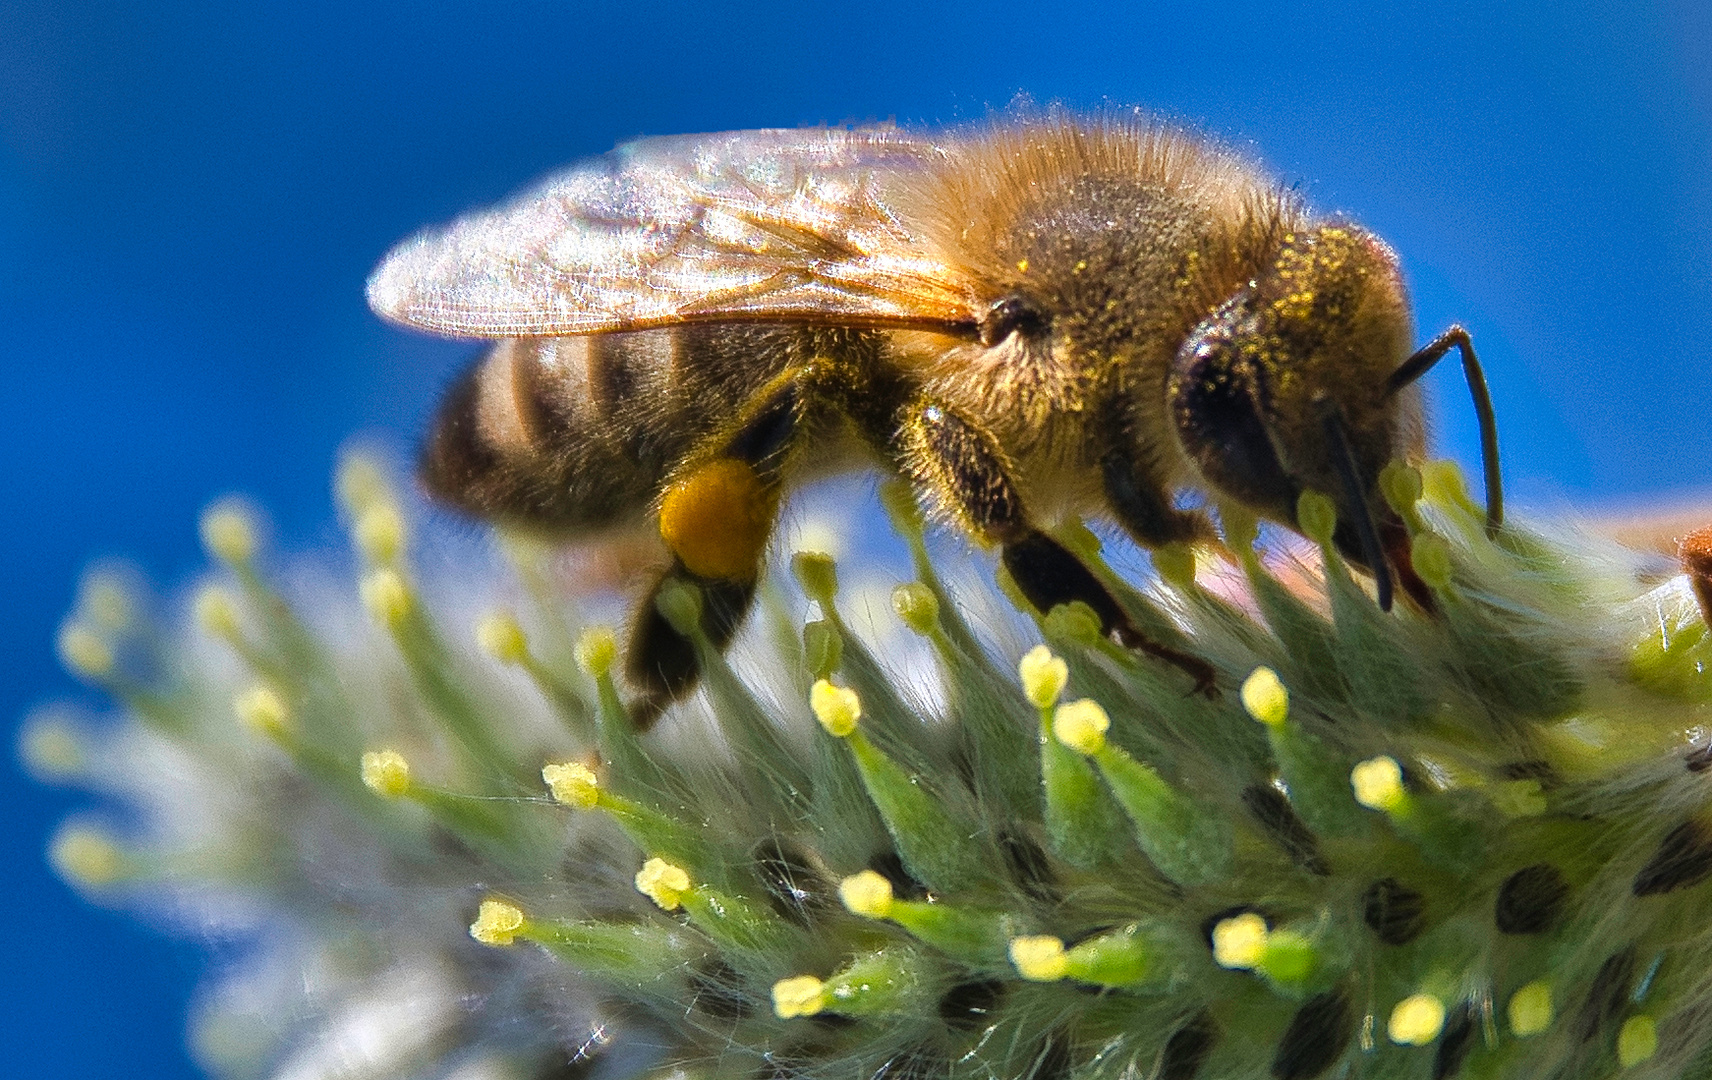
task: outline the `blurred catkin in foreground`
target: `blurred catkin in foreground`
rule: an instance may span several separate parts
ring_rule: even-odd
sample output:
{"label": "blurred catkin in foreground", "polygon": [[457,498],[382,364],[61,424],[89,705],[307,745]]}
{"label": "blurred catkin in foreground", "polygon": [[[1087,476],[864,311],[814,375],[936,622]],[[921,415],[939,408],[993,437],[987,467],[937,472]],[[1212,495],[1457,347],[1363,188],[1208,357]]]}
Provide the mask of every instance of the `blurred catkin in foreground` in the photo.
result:
{"label": "blurred catkin in foreground", "polygon": [[[329,559],[292,565],[262,550],[254,515],[235,502],[210,509],[201,530],[219,569],[164,626],[125,574],[95,572],[57,641],[66,665],[118,702],[110,720],[45,709],[25,725],[23,755],[39,776],[100,793],[102,812],[62,828],[50,857],[88,895],[249,945],[205,995],[192,1025],[195,1053],[218,1076],[761,1080],[967,1077],[973,1080],[1712,1076],[1711,641],[1686,579],[1647,577],[1637,556],[1566,533],[1514,522],[1493,539],[1450,465],[1388,469],[1384,489],[1412,532],[1416,566],[1438,609],[1381,611],[1331,550],[1263,562],[1253,520],[1223,516],[1231,560],[1166,550],[1157,582],[1124,582],[1079,525],[1059,534],[1106,579],[1147,633],[1218,668],[1219,696],[1194,695],[1181,672],[1101,640],[1092,614],[1076,606],[1024,620],[963,564],[930,559],[906,493],[884,499],[915,566],[891,594],[891,633],[864,634],[830,556],[789,553],[730,658],[703,647],[704,690],[643,734],[627,719],[612,630],[583,623],[541,554],[512,544],[509,574],[447,561],[419,572],[403,507],[371,461],[351,458],[338,485],[358,556],[354,582]],[[661,595],[664,617],[693,629],[699,597],[687,587]],[[1322,542],[1334,526],[1329,502],[1309,493],[1299,517]]]}

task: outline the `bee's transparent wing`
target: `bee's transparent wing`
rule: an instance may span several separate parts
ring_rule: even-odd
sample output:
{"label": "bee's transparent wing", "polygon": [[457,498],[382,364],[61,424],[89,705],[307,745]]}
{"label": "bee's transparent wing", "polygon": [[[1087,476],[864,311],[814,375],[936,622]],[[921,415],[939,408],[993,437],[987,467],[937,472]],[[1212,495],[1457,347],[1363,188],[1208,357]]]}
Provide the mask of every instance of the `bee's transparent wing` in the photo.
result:
{"label": "bee's transparent wing", "polygon": [[694,321],[771,320],[843,325],[936,327],[974,322],[974,290],[954,269],[926,255],[921,239],[887,202],[886,183],[931,169],[947,153],[942,147],[892,131],[755,131],[642,140],[576,166],[500,208],[470,215],[406,241],[387,256],[368,281],[368,300],[376,312],[394,321],[453,336],[493,337],[585,334]]}

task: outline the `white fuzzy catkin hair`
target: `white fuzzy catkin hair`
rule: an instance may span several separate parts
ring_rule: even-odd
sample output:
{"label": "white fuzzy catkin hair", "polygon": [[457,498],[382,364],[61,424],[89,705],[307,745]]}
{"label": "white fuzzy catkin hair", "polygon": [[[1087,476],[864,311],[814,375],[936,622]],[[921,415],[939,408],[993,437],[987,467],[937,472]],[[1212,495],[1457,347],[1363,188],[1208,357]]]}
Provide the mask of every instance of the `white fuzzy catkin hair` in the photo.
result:
{"label": "white fuzzy catkin hair", "polygon": [[[1382,612],[1326,545],[1263,561],[1251,521],[1226,513],[1231,563],[1177,549],[1158,553],[1159,581],[1125,582],[1079,525],[1059,533],[1109,583],[1147,633],[1216,666],[1220,696],[1190,695],[1180,671],[1113,647],[1076,606],[1024,620],[954,556],[929,555],[906,492],[883,493],[914,565],[866,634],[846,579],[876,574],[810,551],[789,556],[729,661],[704,648],[705,688],[644,735],[633,730],[613,680],[614,636],[577,616],[548,555],[513,544],[509,572],[467,543],[410,544],[403,508],[372,461],[351,458],[339,482],[360,555],[354,591],[323,558],[280,573],[242,505],[217,505],[202,524],[219,569],[180,622],[156,626],[130,577],[97,571],[59,638],[66,664],[121,703],[113,724],[46,710],[25,727],[24,757],[43,778],[86,785],[142,829],[68,822],[51,847],[56,865],[93,898],[161,913],[194,931],[254,942],[202,999],[193,1044],[211,1073],[234,1077],[571,1078],[1114,1080],[1690,1077],[1712,1074],[1712,823],[1706,627],[1684,578],[1647,579],[1636,556],[1567,532],[1515,521],[1491,538],[1451,465],[1388,469],[1385,491],[1405,520],[1437,609]],[[1300,516],[1310,536],[1330,537],[1330,503],[1308,495]],[[661,598],[668,619],[692,627],[697,596],[683,588]]]}

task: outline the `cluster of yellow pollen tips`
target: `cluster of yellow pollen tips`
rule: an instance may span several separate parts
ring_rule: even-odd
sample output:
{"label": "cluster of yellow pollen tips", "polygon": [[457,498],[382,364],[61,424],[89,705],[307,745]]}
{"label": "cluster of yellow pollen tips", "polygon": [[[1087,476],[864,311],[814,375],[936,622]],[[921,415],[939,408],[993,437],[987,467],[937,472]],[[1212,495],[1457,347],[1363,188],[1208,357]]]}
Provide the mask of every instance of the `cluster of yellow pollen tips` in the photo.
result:
{"label": "cluster of yellow pollen tips", "polygon": [[1618,1059],[1621,1067],[1627,1069],[1651,1059],[1657,1053],[1659,1041],[1656,1022],[1652,1016],[1642,1014],[1628,1018],[1620,1029],[1617,1042]]}
{"label": "cluster of yellow pollen tips", "polygon": [[1036,709],[1045,712],[1053,708],[1068,683],[1068,667],[1065,661],[1051,652],[1045,645],[1038,645],[1019,660],[1018,670],[1025,696]]}
{"label": "cluster of yellow pollen tips", "polygon": [[802,975],[779,980],[773,985],[772,992],[774,1012],[781,1019],[789,1019],[816,1015],[824,1009],[826,1004],[826,986],[823,980],[811,975]]}
{"label": "cluster of yellow pollen tips", "polygon": [[577,640],[574,650],[576,662],[581,670],[591,678],[597,680],[606,677],[616,659],[617,647],[614,633],[609,627],[595,626],[584,629]]}
{"label": "cluster of yellow pollen tips", "polygon": [[82,775],[88,766],[88,754],[84,739],[75,725],[58,715],[49,713],[35,715],[26,721],[20,733],[19,748],[22,761],[36,778],[50,781],[63,781]]}
{"label": "cluster of yellow pollen tips", "polygon": [[1222,967],[1237,970],[1247,970],[1256,967],[1265,955],[1269,932],[1264,918],[1256,913],[1244,913],[1223,920],[1216,924],[1212,933],[1212,944],[1214,959]]}
{"label": "cluster of yellow pollen tips", "polygon": [[676,911],[681,905],[684,895],[691,891],[692,885],[687,872],[682,868],[658,857],[648,858],[634,878],[635,888],[665,911]]}
{"label": "cluster of yellow pollen tips", "polygon": [[1172,542],[1155,550],[1152,557],[1154,566],[1161,578],[1177,589],[1187,591],[1194,586],[1197,570],[1197,558],[1193,548],[1186,544]]}
{"label": "cluster of yellow pollen tips", "polygon": [[1387,1034],[1393,1042],[1404,1045],[1423,1046],[1435,1040],[1443,1030],[1446,1014],[1445,1006],[1438,997],[1420,992],[1407,998],[1394,1006],[1387,1023]]}
{"label": "cluster of yellow pollen tips", "polygon": [[274,689],[264,684],[258,684],[234,698],[234,712],[242,723],[253,731],[269,738],[277,739],[289,733],[290,710]]}
{"label": "cluster of yellow pollen tips", "polygon": [[659,522],[660,533],[667,546],[693,574],[710,579],[740,581],[753,580],[772,528],[778,493],[762,480],[748,463],[732,458],[717,458],[698,467],[669,486],[662,499]]}
{"label": "cluster of yellow pollen tips", "polygon": [[257,531],[252,513],[236,502],[222,501],[205,510],[200,520],[199,531],[203,545],[210,555],[227,565],[236,567],[248,565],[253,559],[258,547]]}
{"label": "cluster of yellow pollen tips", "polygon": [[88,826],[67,826],[56,835],[50,846],[49,858],[62,877],[73,883],[96,888],[111,885],[126,874],[125,859],[117,846],[105,832]]}
{"label": "cluster of yellow pollen tips", "polygon": [[1022,977],[1031,981],[1050,982],[1062,979],[1069,973],[1069,962],[1063,940],[1046,934],[1014,937],[1009,943],[1009,955],[1013,965]]}
{"label": "cluster of yellow pollen tips", "polygon": [[1089,698],[1057,706],[1053,716],[1052,727],[1054,736],[1067,747],[1086,755],[1093,755],[1105,748],[1110,722],[1108,714],[1098,703]]}
{"label": "cluster of yellow pollen tips", "polygon": [[886,919],[892,914],[894,903],[894,892],[890,881],[882,875],[872,870],[865,870],[857,874],[844,878],[838,888],[839,896],[845,907],[853,913],[872,919]]}
{"label": "cluster of yellow pollen tips", "polygon": [[828,733],[838,738],[847,738],[855,732],[862,714],[860,698],[854,689],[839,687],[824,679],[819,679],[812,685],[810,695],[810,707],[817,720]]}
{"label": "cluster of yellow pollen tips", "polygon": [[1240,691],[1240,698],[1245,710],[1253,719],[1269,728],[1281,728],[1287,720],[1289,707],[1289,692],[1272,668],[1262,666],[1255,669],[1244,682]]}
{"label": "cluster of yellow pollen tips", "polygon": [[112,674],[115,664],[115,656],[112,647],[104,638],[89,627],[73,622],[62,627],[57,637],[56,644],[60,659],[68,671],[88,679],[99,680]]}
{"label": "cluster of yellow pollen tips", "polygon": [[361,778],[366,787],[384,798],[399,798],[410,792],[411,782],[409,764],[402,754],[394,749],[364,752],[361,761]]}
{"label": "cluster of yellow pollen tips", "polygon": [[525,928],[525,916],[521,909],[510,903],[496,898],[489,898],[482,901],[476,918],[469,927],[470,937],[483,944],[498,947],[511,945],[518,934]]}
{"label": "cluster of yellow pollen tips", "polygon": [[1297,511],[1298,522],[1304,534],[1323,548],[1331,546],[1337,518],[1335,504],[1328,496],[1316,491],[1309,490],[1302,493],[1298,498]]}
{"label": "cluster of yellow pollen tips", "polygon": [[1536,1035],[1548,1029],[1555,1018],[1555,1008],[1550,984],[1542,979],[1524,985],[1512,996],[1505,1011],[1511,1032],[1520,1038]]}
{"label": "cluster of yellow pollen tips", "polygon": [[1214,960],[1222,966],[1234,970],[1254,970],[1275,984],[1296,985],[1307,980],[1317,966],[1319,954],[1311,940],[1300,933],[1288,929],[1275,931],[1269,929],[1263,917],[1255,913],[1243,913],[1223,920],[1215,926],[1212,935]]}
{"label": "cluster of yellow pollen tips", "polygon": [[239,621],[237,601],[229,589],[216,585],[206,585],[198,591],[193,603],[193,613],[198,624],[208,635],[230,641],[238,637],[239,631]]}
{"label": "cluster of yellow pollen tips", "polygon": [[1380,756],[1358,763],[1351,771],[1351,784],[1356,801],[1366,807],[1395,816],[1404,816],[1409,808],[1409,797],[1402,784],[1402,771],[1395,759],[1388,756]]}
{"label": "cluster of yellow pollen tips", "polygon": [[390,565],[396,562],[403,550],[407,536],[402,514],[390,498],[383,496],[372,500],[357,513],[352,529],[352,535],[358,549],[366,560],[373,565]]}
{"label": "cluster of yellow pollen tips", "polygon": [[892,591],[892,604],[895,612],[910,629],[923,636],[930,636],[939,631],[939,602],[931,589],[925,585],[917,582],[899,585]]}
{"label": "cluster of yellow pollen tips", "polygon": [[475,626],[475,638],[480,648],[498,661],[510,665],[522,664],[529,656],[527,637],[515,616],[505,611],[495,611],[483,617]]}
{"label": "cluster of yellow pollen tips", "polygon": [[370,572],[363,577],[359,586],[360,599],[373,620],[385,627],[395,629],[401,626],[412,610],[413,600],[409,589],[402,576],[394,569],[384,567]]}
{"label": "cluster of yellow pollen tips", "polygon": [[584,809],[595,807],[600,797],[598,777],[589,767],[577,762],[547,764],[543,767],[541,775],[555,801],[565,805]]}

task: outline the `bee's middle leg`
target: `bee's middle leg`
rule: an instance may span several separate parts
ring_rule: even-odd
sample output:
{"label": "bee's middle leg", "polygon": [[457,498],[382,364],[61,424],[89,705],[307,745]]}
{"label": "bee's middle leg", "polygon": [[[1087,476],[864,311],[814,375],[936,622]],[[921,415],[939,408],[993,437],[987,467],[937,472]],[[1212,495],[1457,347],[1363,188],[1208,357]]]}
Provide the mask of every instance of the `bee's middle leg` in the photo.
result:
{"label": "bee's middle leg", "polygon": [[702,671],[694,642],[674,628],[657,607],[658,595],[673,581],[695,586],[701,595],[700,631],[710,645],[723,651],[741,625],[753,601],[763,556],[776,519],[784,465],[799,429],[804,403],[804,381],[797,373],[785,373],[758,392],[739,413],[738,421],[707,439],[666,484],[661,499],[659,528],[673,561],[646,592],[636,613],[626,660],[626,675],[644,694],[634,713],[638,725],[645,726],[668,705],[693,691]]}
{"label": "bee's middle leg", "polygon": [[1100,621],[1102,632],[1122,645],[1169,662],[1195,679],[1197,691],[1213,692],[1215,672],[1205,660],[1151,641],[1135,626],[1119,602],[1078,558],[1035,525],[1026,511],[1002,451],[991,435],[933,402],[918,402],[906,415],[901,432],[901,456],[906,470],[938,498],[974,536],[1001,547],[1001,561],[1021,592],[1036,609],[1044,613],[1061,604],[1079,601],[1087,605]]}

